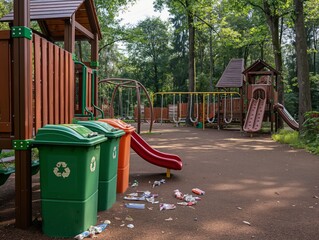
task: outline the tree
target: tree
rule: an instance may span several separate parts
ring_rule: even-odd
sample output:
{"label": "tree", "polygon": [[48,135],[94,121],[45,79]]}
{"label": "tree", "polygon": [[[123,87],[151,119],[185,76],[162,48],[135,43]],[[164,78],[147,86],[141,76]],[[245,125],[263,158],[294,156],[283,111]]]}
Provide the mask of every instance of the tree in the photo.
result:
{"label": "tree", "polygon": [[168,31],[168,24],[162,21],[158,18],[147,18],[139,23],[134,29],[132,29],[135,33],[135,39],[127,44],[129,56],[133,65],[135,65],[135,69],[137,69],[139,73],[140,78],[136,79],[142,82],[146,87],[155,92],[161,91],[163,86],[166,82],[166,72],[168,71],[169,55],[169,41],[170,35]]}
{"label": "tree", "polygon": [[[4,1],[0,2],[0,18],[1,18],[7,14],[12,10],[13,6],[13,1],[11,0],[2,0]],[[6,23],[0,23],[0,28],[1,30],[8,29],[9,29],[9,25]]]}
{"label": "tree", "polygon": [[[282,40],[283,22],[283,18],[291,12],[291,7],[289,1],[273,0],[256,0],[254,1],[248,1],[248,3],[257,9],[261,10],[264,14],[266,18],[267,22],[271,35],[273,50],[275,61],[276,70],[282,73],[283,71],[283,61],[281,45]],[[283,104],[284,100],[284,83],[281,75],[279,75],[277,80],[278,102]],[[279,128],[283,128],[283,123],[281,120],[279,123]]]}
{"label": "tree", "polygon": [[299,90],[299,121],[300,131],[302,132],[303,128],[302,124],[305,120],[304,115],[306,112],[311,110],[311,98],[310,89],[309,70],[309,66],[307,52],[307,43],[305,30],[303,0],[294,0],[295,18],[296,47],[297,65],[297,74]]}

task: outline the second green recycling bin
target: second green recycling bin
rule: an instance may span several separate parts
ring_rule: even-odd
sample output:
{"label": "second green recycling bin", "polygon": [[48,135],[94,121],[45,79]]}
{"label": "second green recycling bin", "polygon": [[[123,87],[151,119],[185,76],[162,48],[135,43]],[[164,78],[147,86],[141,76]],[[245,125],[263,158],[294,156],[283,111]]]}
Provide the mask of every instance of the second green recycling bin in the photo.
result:
{"label": "second green recycling bin", "polygon": [[70,124],[64,125],[48,125],[39,129],[34,142],[35,146],[39,149],[41,193],[42,215],[43,222],[42,227],[44,234],[54,237],[72,237],[88,229],[91,225],[95,225],[97,221],[98,180],[99,173],[100,153],[100,144],[107,140],[106,136],[100,135],[80,125]]}
{"label": "second green recycling bin", "polygon": [[118,168],[118,157],[119,143],[120,139],[125,133],[123,130],[117,129],[113,127],[106,123],[98,121],[80,121],[76,123],[84,126],[95,132],[105,135],[108,139],[107,141],[101,144],[100,166],[99,177],[99,182],[98,189],[99,187],[98,202],[98,210],[101,211],[111,208],[116,201],[117,172]]}

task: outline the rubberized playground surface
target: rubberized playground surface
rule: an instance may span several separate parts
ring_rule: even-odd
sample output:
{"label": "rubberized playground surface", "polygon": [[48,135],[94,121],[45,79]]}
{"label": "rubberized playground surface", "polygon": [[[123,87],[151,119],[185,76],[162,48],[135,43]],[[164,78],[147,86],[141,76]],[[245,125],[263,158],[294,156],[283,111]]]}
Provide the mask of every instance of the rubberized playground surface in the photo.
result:
{"label": "rubberized playground surface", "polygon": [[[174,198],[173,191],[177,189],[184,193],[191,193],[192,188],[197,187],[207,192],[196,205],[190,207],[177,205],[176,209],[160,211],[158,204],[147,203],[144,210],[131,209],[125,208],[124,204],[129,201],[123,200],[124,194],[118,194],[116,203],[110,210],[99,213],[99,221],[110,220],[112,224],[104,231],[96,239],[173,239],[177,240],[192,239],[229,239],[233,240],[242,239],[284,239],[295,240],[318,239],[319,218],[319,157],[310,154],[302,150],[296,150],[271,140],[270,135],[264,134],[251,136],[239,131],[208,129],[204,130],[190,127],[176,127],[171,124],[155,124],[153,134],[142,134],[143,138],[152,146],[161,151],[178,154],[183,160],[183,171],[172,171],[171,179],[166,179],[166,183],[156,187],[152,187],[153,181],[165,178],[165,169],[150,164],[142,159],[131,149],[130,174],[130,181],[139,183],[138,187],[129,187],[126,193],[148,190],[159,195],[158,200],[162,203],[172,203],[177,204],[178,200]],[[33,176],[33,214],[36,219],[33,226],[27,230],[14,229],[14,174],[8,181],[0,187],[0,239],[51,239],[41,234],[39,175]],[[133,224],[135,228],[128,228],[127,224]],[[143,124],[143,129],[148,129],[148,124]]]}

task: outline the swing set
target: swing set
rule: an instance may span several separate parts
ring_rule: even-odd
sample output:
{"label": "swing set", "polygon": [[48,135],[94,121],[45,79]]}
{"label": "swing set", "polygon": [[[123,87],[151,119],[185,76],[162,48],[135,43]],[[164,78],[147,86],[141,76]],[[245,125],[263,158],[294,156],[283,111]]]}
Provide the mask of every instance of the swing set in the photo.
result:
{"label": "swing set", "polygon": [[[155,110],[155,120],[162,124],[164,119],[169,119],[175,123],[178,126],[180,123],[185,122],[187,111],[185,110],[189,109],[189,119],[192,123],[196,124],[205,122],[212,124],[216,122],[219,128],[223,124],[231,124],[234,120],[234,112],[239,109],[234,108],[235,103],[233,103],[235,99],[240,99],[240,93],[236,92],[158,92],[152,95],[152,101],[154,104],[154,99],[159,96],[161,99],[160,113],[159,116]],[[173,104],[166,104],[169,106],[167,107],[164,106],[164,100],[165,98],[167,103],[170,99]],[[188,103],[183,103],[181,99],[188,99]],[[202,128],[205,129],[205,124],[202,124]],[[164,112],[168,113],[164,117]],[[165,108],[169,109],[165,111]]]}

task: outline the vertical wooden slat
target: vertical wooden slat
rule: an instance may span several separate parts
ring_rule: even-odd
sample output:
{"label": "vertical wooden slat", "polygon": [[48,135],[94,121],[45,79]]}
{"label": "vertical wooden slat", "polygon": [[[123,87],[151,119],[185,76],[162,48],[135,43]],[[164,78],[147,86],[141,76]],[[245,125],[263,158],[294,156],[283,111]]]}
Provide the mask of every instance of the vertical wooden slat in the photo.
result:
{"label": "vertical wooden slat", "polygon": [[68,54],[69,70],[69,90],[70,88],[69,95],[70,93],[69,100],[69,107],[70,105],[69,114],[69,121],[71,122],[74,116],[75,104],[74,102],[75,98],[75,72],[74,74],[75,68],[74,62],[72,58],[72,54]]}
{"label": "vertical wooden slat", "polygon": [[65,53],[64,56],[64,66],[65,71],[64,78],[65,96],[65,114],[64,112],[65,119],[65,123],[70,123],[69,111],[70,107],[70,98],[69,100],[70,95],[69,90],[70,92],[69,85],[69,80],[70,82],[69,73],[69,68],[68,53]]}
{"label": "vertical wooden slat", "polygon": [[40,49],[41,51],[40,44],[40,38],[38,35],[34,35],[33,45],[34,53],[34,96],[33,103],[35,111],[34,119],[35,123],[35,133],[41,126],[41,122],[42,124],[41,117],[41,67],[41,54]]}
{"label": "vertical wooden slat", "polygon": [[41,61],[41,67],[42,87],[42,124],[43,126],[47,124],[48,122],[48,80],[47,76],[48,70],[47,47],[47,42],[45,39],[41,38],[41,57],[42,55]]}
{"label": "vertical wooden slat", "polygon": [[54,51],[54,123],[57,124],[59,123],[59,49],[58,47],[54,45],[53,49]]}
{"label": "vertical wooden slat", "polygon": [[65,106],[65,93],[64,80],[65,82],[64,75],[64,51],[61,49],[59,49],[59,70],[59,102],[60,100],[59,107],[59,123],[65,123],[65,118],[64,120],[65,112],[64,113]]}
{"label": "vertical wooden slat", "polygon": [[48,77],[48,84],[49,88],[48,95],[48,107],[49,119],[48,123],[53,124],[54,122],[54,55],[53,46],[52,44],[48,44],[48,73],[47,71]]}
{"label": "vertical wooden slat", "polygon": [[12,131],[12,122],[11,115],[12,117],[11,106],[11,88],[12,84],[11,79],[11,71],[10,50],[10,46],[9,42],[10,38],[10,31],[1,31],[0,50],[0,63],[1,61],[0,67],[1,77],[0,100],[0,110],[1,108],[0,117],[0,128],[1,136],[5,132],[10,135]]}

